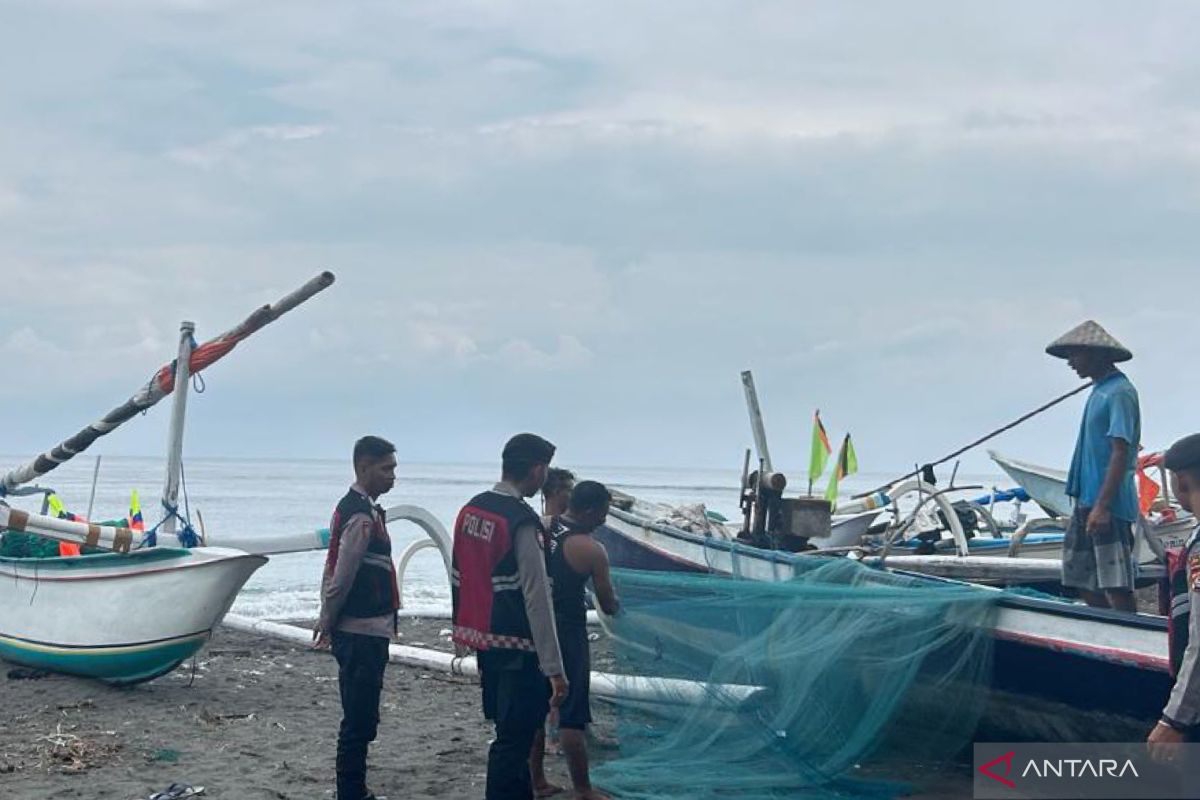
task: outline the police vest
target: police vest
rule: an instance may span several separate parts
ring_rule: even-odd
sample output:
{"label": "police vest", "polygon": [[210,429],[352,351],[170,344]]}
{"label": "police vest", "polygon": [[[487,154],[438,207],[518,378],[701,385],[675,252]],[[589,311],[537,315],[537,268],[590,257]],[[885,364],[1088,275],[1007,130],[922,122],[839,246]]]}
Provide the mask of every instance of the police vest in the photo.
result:
{"label": "police vest", "polygon": [[521,499],[490,490],[476,496],[460,512],[455,524],[451,577],[453,613],[453,640],[458,644],[477,651],[498,649],[534,652],[535,648],[519,579],[514,537],[519,528],[528,524],[534,525],[540,540],[543,530],[540,519],[530,506]]}
{"label": "police vest", "polygon": [[393,613],[399,608],[399,595],[392,555],[391,541],[385,525],[383,512],[366,497],[351,489],[339,503],[330,524],[330,540],[325,570],[327,576],[332,576],[338,558],[341,537],[347,522],[357,514],[367,514],[372,520],[369,544],[342,610],[342,615],[357,618],[371,618]]}
{"label": "police vest", "polygon": [[1184,548],[1173,548],[1167,551],[1167,575],[1170,597],[1168,612],[1168,641],[1171,677],[1177,676],[1188,644],[1189,636],[1192,592],[1200,590],[1200,548],[1196,545],[1200,537],[1200,527],[1191,535]]}

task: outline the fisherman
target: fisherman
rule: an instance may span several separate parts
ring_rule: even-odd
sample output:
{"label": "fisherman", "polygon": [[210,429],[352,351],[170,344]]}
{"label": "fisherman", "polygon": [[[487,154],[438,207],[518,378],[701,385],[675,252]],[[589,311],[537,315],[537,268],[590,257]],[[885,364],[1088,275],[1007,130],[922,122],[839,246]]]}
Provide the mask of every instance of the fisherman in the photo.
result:
{"label": "fisherman", "polygon": [[597,604],[606,615],[616,615],[619,606],[610,575],[610,564],[604,547],[592,538],[592,532],[606,521],[612,496],[603,484],[593,481],[583,481],[576,485],[571,494],[567,512],[550,520],[547,567],[551,579],[556,625],[569,687],[559,713],[560,738],[577,800],[608,800],[608,796],[594,789],[590,783],[587,746],[585,732],[591,720],[589,693],[591,664],[586,619],[585,589],[589,579],[593,583]]}
{"label": "fisherman", "polygon": [[534,795],[530,764],[531,747],[537,731],[543,727],[549,708],[558,706],[568,691],[554,621],[543,543],[545,530],[539,517],[526,501],[542,488],[556,447],[539,436],[526,433],[513,436],[503,448],[501,481],[490,490],[477,495],[459,512],[454,533],[452,573],[453,638],[460,651],[477,650],[485,718],[494,722],[496,734],[489,750],[485,800],[530,800]]}
{"label": "fisherman", "polygon": [[[1190,741],[1200,741],[1200,663],[1200,602],[1196,599],[1200,589],[1200,525],[1193,532],[1184,547],[1183,562],[1186,584],[1182,587],[1184,598],[1190,598],[1190,617],[1187,628],[1187,645],[1176,673],[1176,682],[1160,719],[1147,740],[1156,760],[1169,761],[1174,757],[1172,745]],[[1194,434],[1177,441],[1164,455],[1164,467],[1171,472],[1171,488],[1183,509],[1194,514],[1200,513],[1200,434]],[[1176,606],[1178,600],[1173,600],[1172,607]]]}
{"label": "fisherman", "polygon": [[[530,762],[535,798],[548,798],[563,792],[563,788],[550,782],[545,772],[545,756],[547,749],[547,739],[551,741],[554,753],[559,754],[558,726],[557,709],[551,709],[545,725],[536,732],[530,755]],[[570,495],[575,483],[576,476],[572,471],[562,468],[550,467],[547,473],[547,477],[541,491],[542,499],[542,524],[547,527],[551,519],[567,511]]]}
{"label": "fisherman", "polygon": [[339,730],[336,759],[336,800],[375,800],[366,783],[368,744],[376,739],[382,686],[390,642],[396,628],[399,594],[384,513],[375,501],[394,487],[397,462],[394,444],[375,436],[365,436],[357,441],[352,454],[356,481],[337,505],[330,524],[330,540],[322,582],[322,606],[314,636],[317,648],[331,647],[339,666],[338,680],[343,715]]}
{"label": "fisherman", "polygon": [[1133,358],[1131,352],[1094,321],[1087,320],[1045,348],[1048,354],[1064,359],[1079,376],[1093,382],[1080,427],[1067,482],[1067,494],[1074,498],[1075,508],[1064,539],[1062,585],[1075,588],[1088,605],[1132,612],[1136,609],[1133,590],[1136,566],[1133,557],[1133,526],[1140,516],[1134,476],[1140,440],[1140,411],[1136,389],[1116,364]]}
{"label": "fisherman", "polygon": [[565,469],[552,467],[548,470],[546,482],[541,491],[543,511],[543,520],[563,514],[567,509],[570,495],[575,484],[576,476],[572,471]]}

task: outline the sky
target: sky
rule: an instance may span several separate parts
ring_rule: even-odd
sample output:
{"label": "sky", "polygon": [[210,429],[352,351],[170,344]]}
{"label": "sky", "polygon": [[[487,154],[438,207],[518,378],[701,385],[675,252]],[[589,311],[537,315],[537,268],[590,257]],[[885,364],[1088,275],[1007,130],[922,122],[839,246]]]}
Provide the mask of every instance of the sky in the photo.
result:
{"label": "sky", "polygon": [[[263,331],[206,374],[206,392],[190,396],[186,451],[191,456],[342,458],[361,433],[387,435],[408,461],[493,461],[508,434],[531,429],[557,442],[563,464],[738,467],[751,436],[738,373],[754,370],[776,466],[803,469],[815,407],[835,440],[850,430],[863,470],[888,472],[933,459],[1078,385],[1064,363],[1044,355],[1045,344],[1088,317],[1099,321],[1136,354],[1126,369],[1141,393],[1145,445],[1156,449],[1200,428],[1194,323],[1200,287],[1200,5],[1168,2],[640,2],[233,2],[197,0],[0,1],[0,368],[1,453],[31,457],[120,403],[175,353],[179,320],[194,320],[203,341],[328,268],[338,275],[334,287]],[[1069,458],[1083,402],[1078,396],[993,443],[1007,454],[1062,467]],[[165,449],[167,402],[94,446],[102,454],[156,455]],[[989,469],[982,450],[963,469]]]}

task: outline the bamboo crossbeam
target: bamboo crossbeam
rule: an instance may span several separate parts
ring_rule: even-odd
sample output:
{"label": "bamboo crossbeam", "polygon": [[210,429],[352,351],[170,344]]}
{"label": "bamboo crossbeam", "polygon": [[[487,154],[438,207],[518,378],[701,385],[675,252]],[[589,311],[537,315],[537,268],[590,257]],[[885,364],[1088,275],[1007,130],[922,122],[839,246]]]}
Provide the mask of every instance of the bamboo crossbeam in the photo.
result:
{"label": "bamboo crossbeam", "polygon": [[[38,478],[87,449],[95,440],[109,433],[139,413],[151,407],[174,391],[175,385],[175,360],[158,370],[153,377],[122,405],[24,466],[7,473],[0,482],[0,496],[10,493],[17,487]],[[260,307],[234,328],[194,349],[188,361],[190,375],[197,373],[224,357],[240,342],[333,284],[335,275],[326,270],[274,304]]]}
{"label": "bamboo crossbeam", "polygon": [[126,553],[134,546],[133,533],[129,528],[71,521],[27,512],[0,504],[0,528],[19,533],[32,533],[69,543]]}

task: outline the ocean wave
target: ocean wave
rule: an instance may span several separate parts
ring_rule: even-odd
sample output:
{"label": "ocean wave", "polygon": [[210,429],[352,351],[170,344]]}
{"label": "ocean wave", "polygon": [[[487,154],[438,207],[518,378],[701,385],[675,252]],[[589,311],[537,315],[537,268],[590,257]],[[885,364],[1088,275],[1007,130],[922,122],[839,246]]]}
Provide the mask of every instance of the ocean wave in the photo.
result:
{"label": "ocean wave", "polygon": [[[230,612],[255,619],[282,620],[315,619],[320,612],[320,596],[317,590],[253,590],[240,592]],[[448,589],[431,585],[415,584],[405,588],[405,609],[442,609],[450,606],[451,599]]]}

